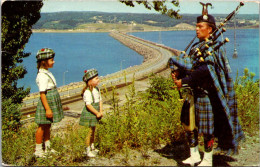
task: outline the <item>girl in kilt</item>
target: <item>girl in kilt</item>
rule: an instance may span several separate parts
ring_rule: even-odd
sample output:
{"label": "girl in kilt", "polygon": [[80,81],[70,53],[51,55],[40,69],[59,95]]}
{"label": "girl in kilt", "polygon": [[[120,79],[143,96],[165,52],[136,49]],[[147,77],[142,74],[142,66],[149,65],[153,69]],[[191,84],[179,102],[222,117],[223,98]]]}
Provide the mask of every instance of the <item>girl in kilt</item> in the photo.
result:
{"label": "girl in kilt", "polygon": [[99,121],[103,116],[102,101],[101,94],[98,88],[96,87],[99,83],[98,73],[96,69],[91,69],[87,71],[86,70],[82,80],[86,83],[86,85],[82,91],[82,96],[85,103],[85,105],[82,111],[82,112],[79,123],[81,125],[89,128],[89,130],[86,139],[86,153],[88,157],[95,157],[99,150],[95,149],[94,142],[95,136],[96,126],[99,122]]}
{"label": "girl in kilt", "polygon": [[[54,63],[54,58],[55,54],[53,50],[48,48],[43,48],[37,52],[37,65],[38,73],[36,78],[36,82],[39,88],[40,96],[37,106],[35,117],[35,121],[38,125],[36,133],[36,148],[34,153],[36,157],[46,157],[47,152],[56,153],[56,151],[51,149],[50,136],[50,132],[51,124],[59,122],[64,118],[60,97],[56,87],[56,81],[52,73],[48,69],[53,67]],[[45,146],[45,150],[43,150],[43,141]]]}

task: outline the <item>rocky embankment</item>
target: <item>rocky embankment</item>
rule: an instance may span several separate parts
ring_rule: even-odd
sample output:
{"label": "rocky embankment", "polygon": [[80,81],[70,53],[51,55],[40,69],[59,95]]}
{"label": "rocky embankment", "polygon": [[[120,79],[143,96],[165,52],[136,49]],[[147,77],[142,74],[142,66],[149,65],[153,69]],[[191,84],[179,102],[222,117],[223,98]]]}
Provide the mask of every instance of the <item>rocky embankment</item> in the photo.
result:
{"label": "rocky embankment", "polygon": [[124,33],[113,32],[109,34],[110,36],[119,41],[124,45],[135,51],[144,57],[143,63],[149,63],[153,61],[153,60],[158,58],[160,53],[157,51],[153,49],[152,49],[146,45],[139,43],[141,42],[135,41],[134,42],[133,38],[142,41],[144,40],[133,36],[131,36],[132,38],[129,38],[130,36],[126,34]]}

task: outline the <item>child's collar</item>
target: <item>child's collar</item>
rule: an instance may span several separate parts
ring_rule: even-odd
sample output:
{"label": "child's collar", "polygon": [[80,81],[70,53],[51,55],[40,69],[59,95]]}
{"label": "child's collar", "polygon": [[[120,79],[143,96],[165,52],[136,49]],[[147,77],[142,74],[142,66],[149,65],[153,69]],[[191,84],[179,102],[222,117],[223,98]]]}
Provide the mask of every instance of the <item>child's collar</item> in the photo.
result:
{"label": "child's collar", "polygon": [[41,68],[40,67],[39,72],[48,72],[48,69]]}

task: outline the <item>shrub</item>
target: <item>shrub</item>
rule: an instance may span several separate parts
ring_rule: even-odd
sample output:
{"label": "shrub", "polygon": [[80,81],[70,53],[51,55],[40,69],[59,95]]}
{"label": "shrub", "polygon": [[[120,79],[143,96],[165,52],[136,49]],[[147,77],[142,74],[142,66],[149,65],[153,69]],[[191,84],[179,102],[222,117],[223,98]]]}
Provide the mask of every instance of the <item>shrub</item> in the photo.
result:
{"label": "shrub", "polygon": [[249,73],[249,71],[246,67],[244,71],[244,76],[237,77],[235,84],[235,89],[237,98],[238,108],[238,112],[240,120],[243,130],[247,132],[251,135],[258,133],[259,129],[259,80],[254,80],[255,73]]}

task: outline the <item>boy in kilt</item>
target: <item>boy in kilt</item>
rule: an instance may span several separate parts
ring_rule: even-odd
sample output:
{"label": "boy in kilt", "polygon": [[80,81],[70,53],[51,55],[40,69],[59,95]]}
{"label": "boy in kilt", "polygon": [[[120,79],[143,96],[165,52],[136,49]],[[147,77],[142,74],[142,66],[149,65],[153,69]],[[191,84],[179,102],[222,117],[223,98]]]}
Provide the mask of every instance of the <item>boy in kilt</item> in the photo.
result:
{"label": "boy in kilt", "polygon": [[[200,162],[199,166],[212,166],[213,148],[214,138],[218,138],[218,147],[228,153],[237,153],[238,144],[244,137],[244,135],[238,120],[237,111],[237,103],[233,83],[231,76],[231,72],[228,60],[222,47],[216,50],[212,49],[212,54],[206,57],[204,61],[199,61],[194,53],[197,47],[209,38],[212,32],[216,29],[215,20],[213,16],[207,13],[207,5],[201,3],[203,6],[203,11],[201,16],[197,17],[196,33],[199,40],[191,48],[188,56],[181,58],[178,56],[173,56],[171,59],[172,63],[186,70],[183,70],[172,73],[172,77],[177,88],[179,89],[184,85],[188,85],[193,90],[195,109],[195,120],[197,128],[191,131],[186,131],[187,136],[190,149],[190,157],[183,161],[183,163],[193,165]],[[202,134],[204,139],[204,156],[202,162],[200,156],[198,148],[198,134]],[[214,48],[214,45],[210,47]],[[202,55],[207,53],[202,53]]]}
{"label": "boy in kilt", "polygon": [[[54,123],[60,122],[64,117],[63,111],[59,94],[56,87],[56,81],[52,73],[48,69],[53,67],[54,63],[54,58],[55,54],[53,50],[48,48],[43,48],[37,52],[36,58],[37,60],[37,65],[38,73],[36,78],[36,82],[39,88],[40,96],[37,106],[35,117],[35,121],[38,125],[36,133],[36,148],[34,153],[36,157],[45,157],[47,152],[56,153],[56,150],[51,149],[50,136],[50,132],[51,124]],[[43,149],[43,140],[45,147],[45,152]]]}
{"label": "boy in kilt", "polygon": [[79,123],[81,125],[89,128],[88,134],[86,138],[86,153],[88,157],[95,157],[99,150],[95,149],[94,143],[95,141],[95,136],[96,126],[99,122],[99,121],[103,116],[103,111],[101,94],[97,86],[99,83],[98,73],[96,69],[91,69],[87,71],[86,70],[82,80],[86,83],[86,85],[82,91],[82,96],[85,103],[85,105],[82,111]]}

